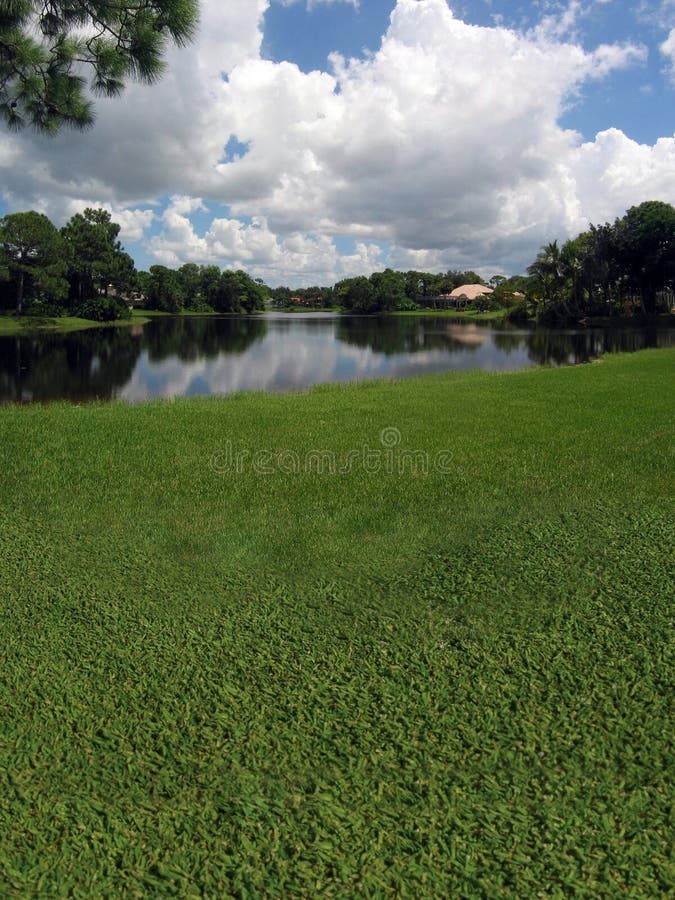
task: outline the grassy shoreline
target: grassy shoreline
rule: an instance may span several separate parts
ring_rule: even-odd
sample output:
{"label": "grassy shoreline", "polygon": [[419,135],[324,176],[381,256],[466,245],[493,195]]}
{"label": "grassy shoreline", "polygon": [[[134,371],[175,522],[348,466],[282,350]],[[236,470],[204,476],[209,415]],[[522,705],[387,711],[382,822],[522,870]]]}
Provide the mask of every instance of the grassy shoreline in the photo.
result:
{"label": "grassy shoreline", "polygon": [[[462,318],[469,320],[499,320],[505,317],[507,310],[504,309],[480,312],[473,310],[451,310],[447,309],[437,310],[422,308],[415,310],[394,310],[373,314],[373,316],[394,316],[398,317],[423,316]],[[299,307],[297,308],[285,308],[266,310],[291,314],[303,313],[308,314],[319,312],[330,312],[336,315],[369,315],[365,313],[360,313],[333,307],[328,307],[316,309]]]}
{"label": "grassy shoreline", "polygon": [[[28,335],[47,332],[52,333],[70,333],[94,328],[109,327],[120,327],[144,324],[154,318],[196,317],[201,318],[210,318],[237,317],[244,314],[239,313],[205,312],[186,310],[176,313],[139,308],[132,310],[131,318],[108,322],[103,322],[85,319],[73,316],[53,317],[42,316],[38,317],[27,316],[17,317],[12,314],[0,314],[0,336]],[[252,315],[259,315],[270,310],[255,311]]]}
{"label": "grassy shoreline", "polygon": [[[139,308],[132,311],[132,316],[137,315],[152,318],[168,317],[173,318],[177,317],[182,318],[188,317],[192,318],[197,317],[214,317],[219,318],[238,317],[248,315],[245,313],[234,313],[210,311],[200,311],[184,309],[177,313],[172,313],[159,310],[151,310],[143,308]],[[256,311],[252,315],[260,312]]]}
{"label": "grassy shoreline", "polygon": [[6,896],[122,895],[451,896],[666,895],[672,887],[668,866],[672,754],[669,715],[672,519],[672,350],[649,350],[581,366],[504,374],[450,373],[401,381],[323,386],[295,395],[260,394],[128,404],[0,408],[0,522],[1,754],[0,816],[9,823],[0,860],[0,893]]}
{"label": "grassy shoreline", "polygon": [[149,321],[149,317],[145,312],[141,314],[132,313],[132,318],[108,322],[103,322],[79,318],[74,316],[52,317],[32,317],[28,316],[19,318],[12,315],[0,315],[0,336],[17,336],[48,332],[53,333],[69,333],[86,330],[93,328],[122,327],[133,325],[141,325]]}
{"label": "grassy shoreline", "polygon": [[[173,313],[139,308],[133,310],[131,318],[112,322],[100,322],[73,317],[28,317],[18,318],[10,314],[0,314],[0,336],[30,335],[43,332],[58,333],[69,333],[93,328],[108,327],[119,327],[144,324],[153,318],[187,317],[218,318],[242,315],[241,314],[184,310],[179,313]],[[420,309],[411,311],[396,311],[379,314],[387,316],[405,317],[416,316],[464,319],[468,322],[475,321],[492,321],[496,323],[505,319],[508,310],[496,310],[481,312],[470,310],[442,310]],[[616,326],[643,325],[644,321],[640,319],[620,318],[597,318],[589,317],[582,323],[588,326]],[[268,312],[281,312],[291,315],[330,312],[336,315],[356,315],[345,311],[333,308],[311,309],[268,309],[257,311],[251,315],[262,315]],[[662,325],[672,325],[675,321],[675,316],[664,314],[649,320]],[[527,325],[536,325],[535,320],[528,320]]]}
{"label": "grassy shoreline", "polygon": [[506,309],[478,312],[474,310],[452,310],[448,309],[436,310],[426,308],[412,311],[395,311],[390,315],[399,316],[430,316],[458,318],[483,321],[490,320],[500,320],[504,318],[507,312]]}
{"label": "grassy shoreline", "polygon": [[58,333],[69,333],[93,328],[110,327],[121,327],[145,324],[153,318],[192,317],[225,317],[239,315],[235,314],[184,310],[179,313],[170,313],[162,311],[140,308],[132,310],[131,317],[111,322],[103,322],[84,319],[72,316],[54,317],[36,317],[26,316],[19,318],[11,314],[0,315],[0,336],[30,334],[43,332]]}

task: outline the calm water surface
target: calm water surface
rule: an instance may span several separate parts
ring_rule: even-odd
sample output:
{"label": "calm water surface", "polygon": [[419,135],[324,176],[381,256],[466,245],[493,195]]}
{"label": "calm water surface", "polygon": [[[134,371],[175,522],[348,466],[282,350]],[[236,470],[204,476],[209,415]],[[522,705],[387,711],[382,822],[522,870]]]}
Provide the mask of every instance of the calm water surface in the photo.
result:
{"label": "calm water surface", "polygon": [[0,402],[110,399],[121,398],[135,403],[151,398],[219,394],[245,390],[298,390],[317,383],[406,376],[452,369],[514,370],[540,364],[562,365],[580,363],[604,353],[675,345],[675,329],[654,327],[582,328],[563,330],[518,328],[437,317],[342,317],[330,314],[297,314],[269,313],[262,316],[233,318],[156,318],[144,325],[95,329],[64,335],[48,334],[0,338]]}

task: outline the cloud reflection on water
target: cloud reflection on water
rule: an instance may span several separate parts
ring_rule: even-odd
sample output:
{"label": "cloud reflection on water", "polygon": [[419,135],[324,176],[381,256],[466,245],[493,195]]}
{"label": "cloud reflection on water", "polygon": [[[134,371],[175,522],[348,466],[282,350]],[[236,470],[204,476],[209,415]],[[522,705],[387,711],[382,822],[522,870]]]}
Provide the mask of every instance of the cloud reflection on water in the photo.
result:
{"label": "cloud reflection on water", "polygon": [[452,369],[513,370],[537,364],[565,364],[581,362],[606,352],[636,350],[648,346],[672,346],[675,342],[675,330],[635,327],[607,329],[531,330],[431,317],[346,317],[316,314],[273,315],[227,318],[190,317],[156,318],[141,327],[96,329],[64,335],[52,334],[0,338],[0,402],[67,399],[77,401],[122,398],[134,403],[154,398],[219,394],[253,390],[283,391],[304,389],[313,384],[382,378],[397,378]]}

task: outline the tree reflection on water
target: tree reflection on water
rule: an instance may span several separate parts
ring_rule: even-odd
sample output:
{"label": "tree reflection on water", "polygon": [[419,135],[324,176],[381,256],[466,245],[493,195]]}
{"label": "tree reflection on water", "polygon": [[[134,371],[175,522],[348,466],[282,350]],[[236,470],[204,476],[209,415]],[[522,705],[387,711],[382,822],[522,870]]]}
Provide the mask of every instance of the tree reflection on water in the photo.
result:
{"label": "tree reflection on water", "polygon": [[605,353],[675,345],[675,329],[654,326],[574,329],[526,328],[436,317],[376,317],[358,316],[300,317],[278,316],[156,318],[144,325],[94,329],[67,334],[44,333],[0,338],[0,402],[22,402],[70,399],[78,402],[127,396],[133,400],[187,393],[226,393],[233,390],[298,388],[321,382],[380,377],[396,377],[455,368],[513,369],[535,364],[561,365],[585,362]]}

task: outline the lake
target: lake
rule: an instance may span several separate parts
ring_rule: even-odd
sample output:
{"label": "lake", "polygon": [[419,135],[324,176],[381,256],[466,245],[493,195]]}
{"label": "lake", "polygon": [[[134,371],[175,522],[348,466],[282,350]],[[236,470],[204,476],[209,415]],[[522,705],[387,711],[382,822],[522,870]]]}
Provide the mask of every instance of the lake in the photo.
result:
{"label": "lake", "polygon": [[289,314],[270,313],[249,317],[186,317],[156,318],[143,325],[93,329],[71,333],[0,337],[0,403],[64,400],[77,401],[121,399],[134,403],[154,398],[219,394],[253,390],[297,390],[321,383],[410,376],[447,370],[514,370],[536,365],[565,365],[581,363],[606,353],[675,345],[675,328],[654,326],[582,327],[561,330],[519,327],[430,316],[392,317],[341,316],[328,313]]}

